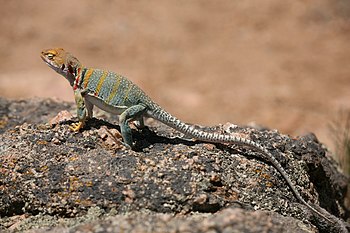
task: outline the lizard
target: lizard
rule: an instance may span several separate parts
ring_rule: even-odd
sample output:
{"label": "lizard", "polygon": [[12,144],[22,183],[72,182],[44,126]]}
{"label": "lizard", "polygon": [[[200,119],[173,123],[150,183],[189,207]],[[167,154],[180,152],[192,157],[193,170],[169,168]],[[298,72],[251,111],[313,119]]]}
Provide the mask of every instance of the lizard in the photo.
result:
{"label": "lizard", "polygon": [[[122,138],[127,147],[133,148],[132,132],[129,123],[135,120],[140,127],[144,126],[143,117],[150,117],[157,120],[174,129],[194,139],[207,142],[216,143],[223,143],[241,145],[249,147],[263,154],[266,158],[277,170],[282,176],[299,202],[303,204],[313,212],[332,223],[341,221],[322,209],[322,213],[306,201],[301,195],[278,160],[262,145],[252,140],[241,137],[213,132],[207,132],[181,121],[166,111],[152,100],[144,91],[127,78],[114,72],[98,69],[90,68],[83,66],[77,58],[70,53],[61,48],[44,49],[41,53],[41,58],[48,66],[67,79],[73,89],[77,110],[78,123],[74,123],[69,127],[74,131],[78,131],[84,127],[87,120],[93,116],[93,109],[94,105],[107,112],[119,115],[119,122]],[[326,217],[326,214],[332,217]]]}

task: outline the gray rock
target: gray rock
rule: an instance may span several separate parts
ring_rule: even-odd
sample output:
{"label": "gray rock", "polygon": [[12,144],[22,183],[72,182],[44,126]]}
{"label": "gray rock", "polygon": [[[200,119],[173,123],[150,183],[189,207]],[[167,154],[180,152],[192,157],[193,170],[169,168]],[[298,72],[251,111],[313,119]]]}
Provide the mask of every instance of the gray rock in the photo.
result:
{"label": "gray rock", "polygon": [[[180,134],[157,122],[150,120],[146,122],[149,128],[133,131],[138,151],[127,150],[121,143],[115,119],[100,114],[105,120],[93,118],[83,132],[73,133],[69,130],[70,120],[51,126],[47,123],[62,110],[74,110],[74,104],[39,99],[31,100],[12,101],[0,98],[1,123],[0,128],[0,231],[27,230],[34,232],[221,232],[338,232],[337,227],[331,225],[299,203],[278,172],[261,158],[258,153],[246,148],[179,139]],[[293,139],[276,131],[262,130],[244,127],[234,127],[230,133],[243,135],[266,146],[281,163],[305,199],[313,203],[317,203],[335,216],[344,219],[350,214],[344,205],[344,198],[348,183],[346,177],[338,171],[335,163],[326,150],[313,134]],[[224,126],[202,128],[209,131],[226,131]]]}

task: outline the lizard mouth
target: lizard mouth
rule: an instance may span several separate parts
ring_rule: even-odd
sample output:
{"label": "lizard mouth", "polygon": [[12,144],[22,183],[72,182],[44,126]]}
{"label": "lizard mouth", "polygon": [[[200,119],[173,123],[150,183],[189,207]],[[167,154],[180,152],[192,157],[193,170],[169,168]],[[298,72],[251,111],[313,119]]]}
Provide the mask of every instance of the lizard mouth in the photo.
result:
{"label": "lizard mouth", "polygon": [[41,59],[51,68],[53,69],[57,72],[61,74],[65,73],[64,72],[65,65],[63,63],[61,67],[58,67],[52,64],[52,62],[51,62],[43,55],[41,55]]}
{"label": "lizard mouth", "polygon": [[46,57],[42,55],[40,56],[43,61],[49,66],[52,68],[56,68],[46,59]]}

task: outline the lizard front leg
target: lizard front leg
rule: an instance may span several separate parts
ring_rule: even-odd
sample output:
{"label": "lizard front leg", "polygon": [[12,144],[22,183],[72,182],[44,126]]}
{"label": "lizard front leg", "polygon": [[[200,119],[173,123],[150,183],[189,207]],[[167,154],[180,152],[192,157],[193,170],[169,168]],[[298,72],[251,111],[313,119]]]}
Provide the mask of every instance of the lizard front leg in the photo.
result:
{"label": "lizard front leg", "polygon": [[73,123],[69,128],[74,131],[78,131],[82,128],[84,127],[86,119],[87,119],[87,114],[92,117],[92,106],[93,106],[90,102],[88,105],[89,109],[88,110],[85,106],[85,101],[82,95],[82,91],[80,89],[76,89],[74,92],[75,100],[77,108],[77,115],[79,122],[77,123]]}
{"label": "lizard front leg", "polygon": [[[86,120],[91,119],[92,119],[93,115],[93,109],[94,105],[86,98],[87,94],[87,89],[85,89],[81,91],[80,92],[81,95],[84,99],[85,106],[87,110],[87,115]],[[79,98],[81,98],[80,96]]]}

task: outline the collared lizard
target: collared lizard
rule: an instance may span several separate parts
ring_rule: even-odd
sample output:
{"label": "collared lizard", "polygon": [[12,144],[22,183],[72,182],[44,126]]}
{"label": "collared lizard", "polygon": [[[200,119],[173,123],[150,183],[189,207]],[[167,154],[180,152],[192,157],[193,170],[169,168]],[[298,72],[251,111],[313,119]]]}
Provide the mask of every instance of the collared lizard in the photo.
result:
{"label": "collared lizard", "polygon": [[128,79],[113,72],[98,69],[88,68],[82,65],[76,57],[61,48],[42,50],[41,57],[47,65],[66,78],[73,88],[77,110],[77,116],[80,122],[72,124],[71,129],[77,131],[83,128],[87,119],[93,117],[93,106],[95,105],[103,110],[111,113],[120,115],[119,122],[122,136],[124,143],[130,147],[133,147],[131,129],[129,125],[129,121],[137,121],[139,125],[143,126],[143,117],[150,117],[155,119],[194,139],[209,142],[235,144],[244,145],[252,148],[264,154],[266,158],[279,172],[285,180],[297,199],[315,213],[321,216],[325,219],[331,222],[338,222],[330,219],[333,217],[326,217],[326,215],[332,216],[324,210],[320,211],[304,200],[292,182],[287,173],[275,157],[263,146],[251,140],[241,137],[211,132],[206,132],[183,122],[173,116],[158,105],[137,86]]}

